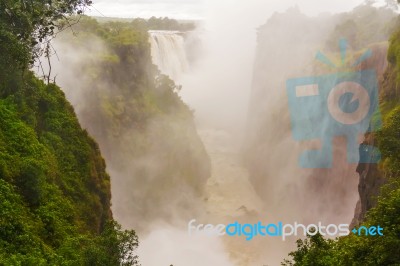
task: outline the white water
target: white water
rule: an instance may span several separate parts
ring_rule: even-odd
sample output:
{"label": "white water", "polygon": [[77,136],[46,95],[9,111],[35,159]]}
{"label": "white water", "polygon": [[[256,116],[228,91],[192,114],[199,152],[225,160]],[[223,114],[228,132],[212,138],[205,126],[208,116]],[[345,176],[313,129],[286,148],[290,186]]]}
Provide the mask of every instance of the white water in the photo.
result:
{"label": "white water", "polygon": [[151,45],[151,53],[154,64],[156,64],[161,72],[162,73],[169,76],[172,79],[176,81],[179,80],[180,76],[188,70],[188,62],[185,50],[185,43],[184,38],[180,32],[176,31],[149,31],[149,41]]}
{"label": "white water", "polygon": [[[202,76],[197,79],[200,83],[193,87],[193,83],[187,81],[187,76],[181,72],[175,75],[180,77],[184,84],[183,90],[201,89],[194,94],[203,96],[198,98],[198,105],[190,107],[195,108],[201,105],[201,110],[195,109],[196,122],[199,135],[203,142],[211,161],[211,175],[206,184],[204,196],[205,203],[202,217],[195,217],[196,223],[227,224],[237,221],[243,223],[255,223],[266,219],[274,221],[274,214],[266,210],[263,202],[258,196],[249,180],[249,174],[242,161],[240,153],[241,135],[237,128],[244,118],[237,114],[235,122],[229,121],[221,122],[221,118],[234,109],[234,103],[237,112],[243,112],[239,101],[226,100],[225,105],[221,106],[221,100],[214,99],[214,106],[212,97],[223,98],[217,95],[220,88],[214,88],[219,85],[225,87],[233,81],[227,77],[224,84],[212,82],[203,82],[206,77]],[[295,238],[285,242],[272,238],[259,238],[248,241],[241,237],[215,237],[203,239],[198,237],[189,237],[186,227],[176,227],[169,225],[165,230],[143,239],[141,251],[139,255],[144,265],[156,265],[160,260],[146,254],[151,254],[151,248],[156,242],[160,247],[159,258],[170,258],[178,265],[242,266],[265,265],[279,265],[283,258],[287,256],[288,251],[295,248],[294,242]],[[178,63],[174,60],[179,59],[182,51],[168,50],[169,55],[163,55],[164,60],[173,59],[172,63],[164,61],[159,58],[166,50],[156,51],[159,47],[184,47],[183,43],[171,44],[172,38],[158,38],[158,43],[154,42],[154,34],[151,41],[153,61],[161,69],[168,66],[173,67],[188,63],[184,62]],[[203,84],[213,84],[213,87],[202,88]],[[210,259],[205,264],[203,257]],[[219,108],[214,107],[218,100]],[[170,248],[161,247],[170,245]],[[268,212],[268,217],[264,216]]]}
{"label": "white water", "polygon": [[[196,217],[198,223],[229,223],[237,220],[247,222],[249,218],[254,219],[261,213],[263,205],[250,183],[247,170],[242,164],[239,152],[240,148],[240,142],[237,136],[228,129],[217,128],[214,123],[207,123],[207,119],[203,118],[197,121],[198,133],[204,144],[211,161],[211,175],[206,185],[204,197],[205,205],[203,217]],[[207,258],[213,258],[207,265],[217,265],[221,266],[236,265],[254,265],[260,258],[260,250],[255,242],[251,244],[243,239],[232,239],[227,237],[206,239],[196,238],[188,238],[186,228],[171,228],[159,235],[174,232],[182,237],[174,242],[184,243],[192,253],[190,257],[192,261],[190,265],[196,265],[194,261],[207,254]],[[188,68],[188,63],[185,54],[183,37],[178,32],[158,31],[149,31],[153,63],[157,65],[162,73],[167,74],[177,83]],[[175,254],[182,249],[174,244],[167,252]],[[147,245],[151,246],[151,239],[147,238],[142,249],[146,255]],[[151,263],[147,265],[155,265],[150,258],[141,256],[142,262]],[[175,258],[176,263],[185,263],[186,255],[181,254],[182,260]],[[201,265],[205,265],[202,260]]]}
{"label": "white water", "polygon": [[[237,221],[241,223],[276,222],[290,223],[297,222],[308,224],[320,221],[324,223],[342,223],[351,220],[356,199],[343,197],[340,202],[330,200],[337,196],[329,189],[345,180],[350,188],[357,175],[353,169],[340,167],[328,173],[342,178],[329,178],[327,171],[315,175],[326,175],[326,183],[324,187],[317,182],[308,181],[313,172],[297,167],[298,151],[301,147],[290,137],[290,127],[285,115],[282,111],[286,104],[283,96],[284,88],[280,88],[279,82],[287,69],[286,60],[271,63],[269,72],[279,81],[271,85],[276,90],[270,91],[270,100],[261,98],[252,106],[267,108],[273,112],[280,111],[278,120],[276,116],[256,118],[267,119],[270,128],[264,133],[270,136],[260,148],[266,152],[259,158],[252,158],[262,162],[268,170],[268,182],[253,182],[267,188],[260,196],[264,198],[264,202],[260,200],[249,180],[249,174],[240,157],[241,137],[247,128],[243,127],[244,115],[246,111],[248,94],[250,94],[252,68],[248,58],[241,47],[249,47],[246,38],[238,38],[238,32],[219,29],[218,31],[205,31],[203,41],[205,52],[202,59],[189,75],[183,75],[179,82],[183,82],[182,97],[194,109],[199,134],[211,159],[212,173],[206,185],[204,197],[206,201],[203,217],[197,217],[197,223],[226,224]],[[251,265],[279,265],[291,250],[296,250],[295,242],[298,237],[294,236],[284,241],[273,237],[257,238],[247,242],[243,237],[224,237],[203,241],[196,239],[189,239],[185,244],[197,251],[195,259],[212,253],[224,255],[230,259],[228,264],[210,263],[206,265],[218,266],[235,265],[242,266]],[[271,42],[272,48],[266,51],[284,51],[284,42]],[[308,58],[307,50],[300,45],[295,51],[300,51],[306,59],[299,59],[299,69]],[[177,240],[173,246],[178,251],[181,245]],[[219,248],[212,248],[217,242]],[[178,51],[171,50],[172,55]],[[180,257],[175,250],[176,258]],[[261,69],[266,76],[267,71]],[[183,232],[188,228],[180,228]],[[282,31],[278,26],[276,31]],[[152,57],[155,63],[157,58]]]}

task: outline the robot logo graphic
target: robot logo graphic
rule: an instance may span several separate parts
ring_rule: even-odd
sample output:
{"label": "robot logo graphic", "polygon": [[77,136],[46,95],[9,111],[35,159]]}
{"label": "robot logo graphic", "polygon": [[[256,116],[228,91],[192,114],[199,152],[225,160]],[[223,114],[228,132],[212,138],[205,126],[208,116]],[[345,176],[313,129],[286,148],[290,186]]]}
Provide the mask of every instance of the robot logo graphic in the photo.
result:
{"label": "robot logo graphic", "polygon": [[[369,145],[358,145],[358,135],[376,130],[381,124],[378,102],[378,84],[375,70],[368,69],[354,72],[341,72],[327,75],[289,79],[286,84],[294,140],[301,141],[320,139],[322,146],[320,150],[309,150],[302,153],[299,159],[300,166],[306,168],[331,168],[333,158],[333,138],[339,136],[345,136],[347,140],[347,159],[349,163],[377,163],[380,159],[380,154],[377,148]],[[345,62],[347,42],[342,39],[339,44],[341,52],[342,66]],[[372,52],[368,49],[351,67],[356,67],[371,56]],[[320,61],[332,67],[337,67],[325,56],[319,51],[316,58]]]}

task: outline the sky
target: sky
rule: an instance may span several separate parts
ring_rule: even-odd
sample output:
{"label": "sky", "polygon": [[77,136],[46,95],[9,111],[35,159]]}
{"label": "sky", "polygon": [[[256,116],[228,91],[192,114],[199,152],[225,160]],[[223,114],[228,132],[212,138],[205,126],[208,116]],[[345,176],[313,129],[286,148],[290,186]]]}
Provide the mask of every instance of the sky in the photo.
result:
{"label": "sky", "polygon": [[171,18],[180,19],[202,19],[206,17],[210,10],[216,7],[220,8],[221,13],[225,9],[229,9],[236,6],[250,5],[262,12],[270,13],[272,11],[283,11],[292,6],[298,5],[302,11],[309,15],[316,15],[320,13],[327,12],[333,13],[350,10],[357,5],[361,4],[364,0],[255,0],[187,0],[94,0],[94,4],[88,14],[94,16],[125,17],[137,17],[148,18],[152,16],[161,17],[167,16]]}
{"label": "sky", "polygon": [[99,16],[103,15],[113,17],[137,17],[148,18],[152,16],[161,17],[167,16],[171,18],[182,19],[202,19],[205,11],[204,8],[204,4],[202,0],[94,0],[93,8],[91,8],[90,15]]}

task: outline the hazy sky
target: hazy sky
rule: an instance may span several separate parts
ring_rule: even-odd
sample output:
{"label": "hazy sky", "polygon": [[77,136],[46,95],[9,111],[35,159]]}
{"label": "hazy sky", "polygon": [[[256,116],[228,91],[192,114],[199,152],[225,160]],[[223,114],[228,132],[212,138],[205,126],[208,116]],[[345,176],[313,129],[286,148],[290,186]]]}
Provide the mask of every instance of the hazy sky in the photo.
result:
{"label": "hazy sky", "polygon": [[217,6],[221,7],[221,12],[225,12],[222,8],[229,9],[233,6],[238,6],[253,5],[269,14],[272,10],[281,11],[291,6],[298,5],[302,11],[308,14],[313,15],[323,12],[331,12],[346,11],[365,1],[362,0],[259,0],[255,1],[241,0],[94,0],[94,5],[89,13],[91,15],[98,16],[102,15],[116,17],[142,17],[147,18],[153,16],[166,16],[179,19],[200,19],[206,17],[210,8]]}
{"label": "hazy sky", "polygon": [[202,18],[205,11],[204,8],[203,0],[94,0],[94,7],[89,14],[92,15],[99,16],[100,15],[98,11],[106,16],[119,17],[141,17],[148,18],[152,16],[161,17],[168,16],[168,17],[180,19],[198,19]]}

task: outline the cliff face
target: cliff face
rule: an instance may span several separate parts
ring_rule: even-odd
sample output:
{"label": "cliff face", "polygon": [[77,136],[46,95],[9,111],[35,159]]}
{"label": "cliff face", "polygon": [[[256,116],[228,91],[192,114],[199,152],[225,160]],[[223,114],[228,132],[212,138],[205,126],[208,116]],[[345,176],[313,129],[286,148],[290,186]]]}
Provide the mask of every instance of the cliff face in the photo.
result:
{"label": "cliff face", "polygon": [[[356,170],[359,176],[358,190],[360,198],[355,209],[354,217],[351,223],[352,226],[358,226],[365,218],[366,212],[376,205],[378,195],[382,186],[386,182],[383,173],[379,169],[378,164],[367,164],[359,163]],[[369,69],[375,69],[378,76],[379,81],[380,96],[385,94],[384,84],[386,81],[387,69],[388,65],[387,56],[388,45],[384,43],[370,45],[370,49],[372,50],[372,56],[367,60],[361,64],[358,70]],[[367,133],[362,144],[376,146],[377,144],[374,134]],[[384,101],[382,96],[379,98]],[[380,105],[385,104],[381,102]]]}
{"label": "cliff face", "polygon": [[[298,165],[298,155],[306,149],[318,149],[320,141],[296,143],[292,137],[285,84],[288,78],[315,76],[343,71],[355,71],[363,69],[375,68],[382,84],[387,63],[386,58],[387,45],[384,41],[388,39],[392,28],[394,14],[386,10],[379,10],[366,6],[356,8],[353,12],[330,17],[308,18],[295,9],[273,16],[266,24],[259,28],[258,43],[254,74],[249,120],[249,135],[246,155],[252,181],[258,193],[270,204],[280,199],[276,207],[298,208],[302,210],[298,214],[294,212],[293,217],[308,217],[312,219],[326,219],[330,221],[340,221],[341,217],[351,218],[354,214],[348,206],[355,206],[357,199],[357,184],[361,199],[355,215],[360,220],[375,203],[374,197],[378,192],[383,180],[377,165],[361,165],[349,164],[346,160],[346,139],[339,137],[332,140],[334,164],[331,169],[301,169]],[[348,60],[355,60],[367,47],[373,51],[373,56],[357,69],[330,69],[320,62],[314,61],[315,53],[320,49],[335,63],[339,63],[336,58],[340,58],[338,42],[341,37],[346,37],[349,45],[347,52]],[[364,35],[369,29],[367,25],[382,29],[378,35]],[[373,144],[373,136],[366,135],[365,143]]]}
{"label": "cliff face", "polygon": [[365,237],[353,234],[339,238],[335,241],[323,239],[321,235],[312,236],[303,241],[298,241],[298,250],[290,253],[293,261],[286,261],[283,265],[302,265],[316,262],[320,265],[346,265],[350,261],[355,265],[397,265],[400,261],[400,255],[398,251],[400,247],[400,163],[400,103],[398,91],[399,78],[400,40],[400,31],[397,29],[390,39],[387,60],[385,64],[386,46],[378,45],[380,52],[375,50],[377,54],[360,67],[370,68],[372,65],[377,66],[377,72],[383,74],[380,78],[380,109],[383,125],[375,131],[364,136],[364,143],[378,147],[383,159],[377,164],[358,164],[357,171],[360,177],[359,186],[360,199],[357,206],[353,224],[357,229],[360,225],[367,226],[379,225],[384,231],[384,237]]}
{"label": "cliff face", "polygon": [[[287,219],[313,221],[317,219],[332,222],[340,222],[340,217],[349,216],[346,206],[355,204],[357,196],[353,193],[357,185],[356,173],[354,171],[355,166],[349,166],[344,163],[331,169],[301,169],[298,165],[298,158],[301,152],[307,149],[307,144],[318,148],[318,143],[303,143],[297,142],[293,139],[286,90],[286,81],[290,78],[313,76],[324,74],[323,64],[314,63],[315,53],[320,49],[324,49],[324,42],[328,39],[330,31],[334,30],[337,18],[309,18],[294,9],[282,14],[276,14],[263,26],[259,28],[258,37],[258,43],[254,73],[252,94],[249,119],[249,130],[250,134],[246,154],[251,181],[257,192],[264,200],[270,211],[284,209],[288,215]],[[345,153],[343,146],[344,140],[332,140],[334,158],[343,158]]]}
{"label": "cliff face", "polygon": [[[166,76],[160,74],[151,60],[147,29],[128,23],[106,23],[102,24],[86,17],[74,30],[78,33],[77,37],[66,34],[55,45],[64,56],[60,56],[61,65],[54,64],[55,72],[61,73],[57,76],[57,82],[61,84],[67,96],[76,108],[78,116],[82,124],[97,141],[105,157],[112,178],[114,216],[125,226],[145,231],[153,221],[172,221],[178,218],[191,219],[196,208],[189,208],[190,205],[195,206],[200,200],[205,183],[210,175],[210,161],[195,128],[192,111],[183,103],[178,94],[180,87]],[[81,44],[77,49],[75,43]]]}
{"label": "cliff face", "polygon": [[112,221],[110,206],[110,179],[105,170],[105,164],[97,145],[80,126],[71,105],[67,102],[62,91],[56,85],[46,85],[28,72],[24,74],[16,72],[15,83],[3,83],[1,88],[0,115],[1,124],[0,129],[0,183],[2,199],[0,205],[0,262],[9,265],[16,263],[60,264],[61,262],[82,264],[86,261],[91,261],[90,255],[84,254],[92,248],[101,248],[95,243],[105,229],[107,223]]}

